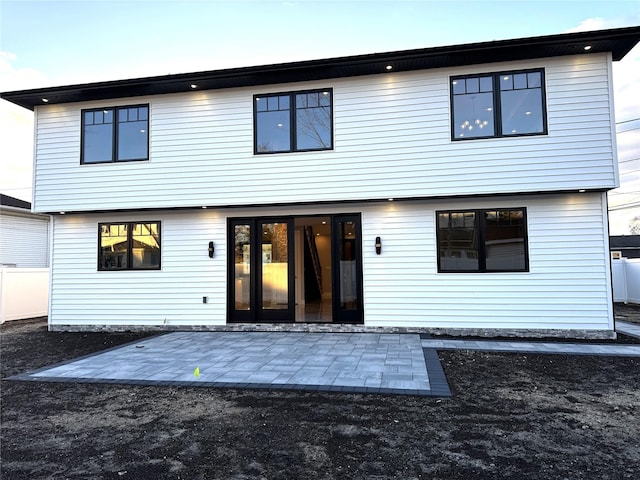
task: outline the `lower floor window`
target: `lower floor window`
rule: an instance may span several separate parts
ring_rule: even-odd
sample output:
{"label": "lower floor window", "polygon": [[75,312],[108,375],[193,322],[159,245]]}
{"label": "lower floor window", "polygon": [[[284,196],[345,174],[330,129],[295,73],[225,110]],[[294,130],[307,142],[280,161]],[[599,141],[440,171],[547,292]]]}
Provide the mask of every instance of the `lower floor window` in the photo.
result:
{"label": "lower floor window", "polygon": [[515,208],[511,209],[442,211],[437,212],[438,272],[496,272],[529,271],[528,257],[526,215],[526,208]]}
{"label": "lower floor window", "polygon": [[132,222],[128,223],[117,223],[99,224],[99,247],[98,270],[127,270],[160,269],[160,222]]}

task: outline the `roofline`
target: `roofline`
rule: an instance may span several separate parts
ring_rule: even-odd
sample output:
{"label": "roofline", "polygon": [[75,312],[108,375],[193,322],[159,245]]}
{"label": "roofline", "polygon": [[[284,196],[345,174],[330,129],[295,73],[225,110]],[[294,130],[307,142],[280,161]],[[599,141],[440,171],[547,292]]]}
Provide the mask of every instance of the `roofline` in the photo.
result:
{"label": "roofline", "polygon": [[37,213],[32,211],[17,207],[5,205],[0,205],[0,214],[5,215],[11,215],[28,218],[50,221],[51,215],[46,213]]}
{"label": "roofline", "polygon": [[197,85],[197,90],[206,90],[348,77],[388,72],[386,66],[391,64],[394,72],[447,67],[578,54],[585,54],[585,45],[591,45],[590,53],[611,52],[613,61],[620,61],[640,40],[640,26],[475,43],[406,50],[313,60],[177,74],[14,91],[0,93],[0,98],[33,111],[38,105],[142,96],[193,91],[191,84]]}

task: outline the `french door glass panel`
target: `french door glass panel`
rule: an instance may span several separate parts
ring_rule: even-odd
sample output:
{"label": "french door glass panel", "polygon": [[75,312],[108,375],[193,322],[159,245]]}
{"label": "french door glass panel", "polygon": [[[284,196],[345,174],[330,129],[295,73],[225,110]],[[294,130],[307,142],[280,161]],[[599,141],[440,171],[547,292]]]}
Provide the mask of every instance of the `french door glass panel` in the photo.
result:
{"label": "french door glass panel", "polygon": [[362,323],[363,318],[362,289],[360,215],[340,215],[333,218],[334,243],[334,322]]}
{"label": "french door glass panel", "polygon": [[264,310],[285,310],[289,308],[289,254],[288,227],[287,223],[261,223],[262,232],[261,251],[262,294],[261,305]]}
{"label": "french door glass panel", "polygon": [[234,279],[235,301],[235,310],[250,310],[251,306],[251,263],[250,261],[251,247],[250,241],[251,237],[251,225],[246,225],[238,224],[234,226],[234,253],[235,259],[234,263],[235,267]]}

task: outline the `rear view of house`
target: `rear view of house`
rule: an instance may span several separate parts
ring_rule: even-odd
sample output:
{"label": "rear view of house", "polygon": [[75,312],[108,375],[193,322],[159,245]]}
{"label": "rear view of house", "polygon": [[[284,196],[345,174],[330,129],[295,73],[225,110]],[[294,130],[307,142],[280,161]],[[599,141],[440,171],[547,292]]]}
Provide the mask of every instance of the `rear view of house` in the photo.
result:
{"label": "rear view of house", "polygon": [[391,330],[512,335],[613,336],[613,323],[606,192],[618,186],[611,62],[621,60],[640,39],[640,27],[433,48],[3,93],[1,97],[36,112],[34,211],[53,215],[52,265],[49,325],[51,330],[124,329],[284,329],[346,331]]}

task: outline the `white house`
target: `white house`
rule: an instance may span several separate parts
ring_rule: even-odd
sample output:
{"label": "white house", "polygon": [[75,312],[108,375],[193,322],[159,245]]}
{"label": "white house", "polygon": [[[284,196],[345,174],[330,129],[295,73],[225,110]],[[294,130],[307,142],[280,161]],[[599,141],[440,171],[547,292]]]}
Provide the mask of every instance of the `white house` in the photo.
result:
{"label": "white house", "polygon": [[387,330],[514,335],[614,336],[606,192],[618,186],[611,62],[621,60],[640,39],[640,27],[519,39],[2,93],[2,98],[35,111],[35,160],[34,211],[53,215],[52,268],[49,326],[53,330],[130,329],[283,329],[345,331]]}
{"label": "white house", "polygon": [[31,213],[31,203],[0,193],[0,323],[9,320],[46,316],[48,311],[49,269],[49,215]]}

